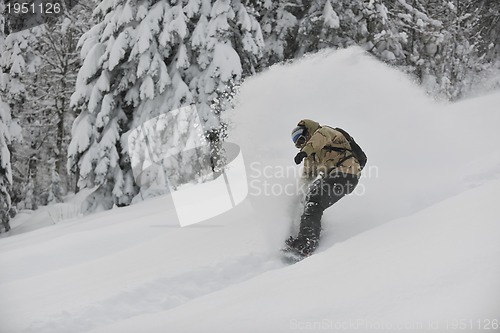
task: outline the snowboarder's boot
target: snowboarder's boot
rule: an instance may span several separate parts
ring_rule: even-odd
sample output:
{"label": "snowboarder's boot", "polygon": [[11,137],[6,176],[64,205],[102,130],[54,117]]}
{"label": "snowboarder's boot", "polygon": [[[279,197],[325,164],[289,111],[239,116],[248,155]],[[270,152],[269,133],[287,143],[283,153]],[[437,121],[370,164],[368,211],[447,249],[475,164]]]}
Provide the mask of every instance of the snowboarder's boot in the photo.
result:
{"label": "snowboarder's boot", "polygon": [[296,241],[297,239],[291,236],[285,241],[285,243],[286,245],[291,248],[295,248]]}
{"label": "snowboarder's boot", "polygon": [[311,236],[305,236],[300,234],[295,238],[291,236],[285,242],[285,244],[299,254],[306,257],[310,255],[314,252],[318,246],[319,242],[318,238]]}
{"label": "snowboarder's boot", "polygon": [[302,255],[307,256],[311,255],[316,249],[318,247],[319,241],[317,238],[303,236],[302,238],[299,234],[298,240],[299,239],[297,246],[299,251]]}
{"label": "snowboarder's boot", "polygon": [[318,239],[310,237],[306,237],[300,235],[296,238],[291,237],[285,241],[286,245],[297,253],[305,257],[311,255],[317,247],[319,243]]}

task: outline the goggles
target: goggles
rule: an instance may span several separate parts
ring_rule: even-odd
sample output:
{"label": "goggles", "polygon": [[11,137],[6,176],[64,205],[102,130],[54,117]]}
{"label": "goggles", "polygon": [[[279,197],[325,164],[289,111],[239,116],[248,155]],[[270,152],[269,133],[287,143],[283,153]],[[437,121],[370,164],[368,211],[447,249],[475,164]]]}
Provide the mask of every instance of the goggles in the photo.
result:
{"label": "goggles", "polygon": [[303,135],[300,136],[296,139],[295,144],[296,148],[299,148],[303,146],[306,142],[307,141],[305,136]]}
{"label": "goggles", "polygon": [[305,144],[307,140],[306,139],[306,133],[307,131],[305,127],[300,125],[296,127],[295,127],[291,134],[292,140],[297,148]]}

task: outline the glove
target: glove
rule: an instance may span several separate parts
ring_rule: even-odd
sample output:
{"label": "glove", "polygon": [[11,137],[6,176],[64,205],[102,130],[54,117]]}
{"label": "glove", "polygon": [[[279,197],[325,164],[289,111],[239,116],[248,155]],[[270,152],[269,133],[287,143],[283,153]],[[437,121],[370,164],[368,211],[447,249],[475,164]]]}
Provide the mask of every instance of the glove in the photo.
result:
{"label": "glove", "polygon": [[307,158],[307,153],[306,153],[302,151],[300,152],[295,156],[294,160],[297,165],[299,165],[306,156]]}

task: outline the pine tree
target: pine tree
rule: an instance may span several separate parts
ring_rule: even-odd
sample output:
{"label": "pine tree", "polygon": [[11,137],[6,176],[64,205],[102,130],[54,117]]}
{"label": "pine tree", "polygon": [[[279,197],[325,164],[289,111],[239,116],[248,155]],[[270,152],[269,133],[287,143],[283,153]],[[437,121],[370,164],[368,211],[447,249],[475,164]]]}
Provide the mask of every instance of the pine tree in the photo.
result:
{"label": "pine tree", "polygon": [[[30,30],[25,30],[7,35],[5,39],[4,49],[1,55],[1,60],[0,65],[4,74],[4,84],[2,88],[2,94],[5,102],[9,105],[14,122],[18,122],[22,125],[22,129],[14,139],[11,146],[12,172],[13,183],[11,196],[13,205],[18,205],[25,200],[28,180],[30,179],[28,175],[34,172],[29,168],[36,166],[35,162],[36,157],[32,152],[31,146],[40,141],[39,137],[31,137],[32,131],[37,131],[36,129],[39,119],[37,114],[32,112],[29,103],[30,96],[28,90],[30,82],[40,63],[39,58],[34,50],[36,43],[36,39],[42,28],[34,28]],[[7,32],[10,27],[6,26],[5,28]]]}
{"label": "pine tree", "polygon": [[[9,225],[11,206],[11,198],[10,194],[11,190],[12,182],[11,158],[9,146],[11,142],[10,130],[9,127],[11,120],[10,113],[10,109],[8,105],[2,101],[0,96],[0,227],[3,227],[3,231],[10,231],[10,225]],[[2,232],[2,228],[0,228],[0,232]]]}
{"label": "pine tree", "polygon": [[361,26],[361,30],[356,38],[357,43],[361,45],[367,50],[382,60],[397,65],[401,65],[405,59],[404,48],[407,42],[407,35],[390,17],[390,10],[386,5],[384,1],[370,1],[368,4],[361,3],[361,7],[358,7],[357,11],[362,14]]}
{"label": "pine tree", "polygon": [[[0,58],[0,65],[2,69],[2,84],[1,88],[2,98],[9,108],[9,119],[11,115],[15,118],[23,108],[25,97],[25,87],[21,80],[21,75],[25,68],[25,59],[22,57],[23,51],[20,46],[26,45],[23,41],[19,42],[17,38],[20,34],[6,36],[2,38]],[[23,187],[20,181],[23,176],[15,162],[15,155],[21,138],[17,138],[20,140],[10,146],[10,161],[12,169],[12,180],[9,184],[14,185],[11,189],[11,197],[14,204],[18,202],[22,196]],[[2,23],[3,30],[3,22]]]}
{"label": "pine tree", "polygon": [[264,47],[264,54],[259,69],[263,69],[271,65],[281,61],[294,58],[297,48],[296,37],[298,29],[299,18],[304,14],[300,2],[293,0],[286,1],[282,0],[274,1],[266,0],[264,1],[259,1],[254,5],[260,16],[259,21],[265,42]]}
{"label": "pine tree", "polygon": [[471,3],[472,10],[470,10],[472,17],[476,18],[475,23],[473,27],[474,43],[477,49],[478,56],[483,60],[480,64],[477,75],[474,79],[474,90],[487,90],[498,89],[500,86],[500,17],[498,14],[500,11],[500,2],[491,0],[476,0]]}
{"label": "pine tree", "polygon": [[200,18],[193,32],[191,43],[195,59],[190,70],[197,73],[190,82],[190,88],[194,91],[199,112],[208,129],[215,129],[220,126],[218,116],[212,112],[210,105],[212,100],[220,93],[230,91],[230,81],[239,82],[244,76],[254,74],[262,53],[264,42],[258,22],[254,16],[253,10],[248,10],[240,1],[222,0],[216,0],[211,7],[200,7]]}
{"label": "pine tree", "polygon": [[58,170],[57,161],[54,159],[52,159],[48,162],[51,164],[50,169],[50,180],[47,197],[47,203],[49,204],[54,203],[58,203],[63,201],[63,197],[65,193],[65,189],[62,185],[60,176]]}
{"label": "pine tree", "polygon": [[[10,226],[9,221],[15,210],[13,209],[11,197],[13,180],[11,161],[11,146],[12,142],[20,138],[20,128],[17,123],[11,116],[11,109],[8,103],[4,102],[2,95],[7,95],[6,92],[12,87],[10,83],[10,75],[5,70],[4,64],[10,63],[6,58],[8,54],[5,47],[5,17],[0,14],[0,63],[2,71],[0,73],[0,92],[3,92],[0,96],[0,232],[10,230]],[[0,0],[0,11],[4,11],[4,2]]]}
{"label": "pine tree", "polygon": [[479,34],[480,37],[478,45],[480,54],[485,54],[487,59],[492,62],[500,61],[500,2],[493,0],[477,0],[472,2],[477,9],[473,12],[477,19],[477,23],[475,31]]}
{"label": "pine tree", "polygon": [[396,2],[390,9],[393,15],[393,19],[409,37],[409,42],[405,48],[406,58],[406,64],[402,64],[408,72],[414,74],[428,92],[435,96],[441,96],[446,99],[456,99],[465,91],[470,89],[471,81],[476,74],[476,64],[481,63],[475,48],[474,27],[477,22],[478,17],[474,15],[474,4],[468,0],[444,1],[430,0],[412,0],[407,2],[403,1]]}
{"label": "pine tree", "polygon": [[[28,86],[30,109],[37,113],[36,119],[39,123],[40,133],[34,136],[36,142],[40,142],[40,138],[47,138],[38,146],[36,155],[39,162],[36,169],[35,182],[37,187],[44,189],[36,196],[40,204],[47,204],[49,200],[49,191],[54,191],[61,194],[67,192],[70,188],[72,180],[67,173],[67,149],[70,139],[71,124],[74,120],[75,116],[69,104],[76,80],[76,75],[81,64],[77,50],[77,43],[82,34],[89,29],[91,10],[87,6],[89,1],[82,1],[70,11],[65,13],[64,17],[50,25],[46,25],[37,39],[36,53],[40,55],[40,64],[35,76]],[[58,176],[57,189],[52,181],[55,172]]]}
{"label": "pine tree", "polygon": [[[350,30],[347,26],[347,14],[349,14],[345,5],[341,2],[334,1],[335,9],[330,0],[314,0],[309,3],[304,16],[300,19],[297,40],[299,45],[295,56],[301,56],[306,53],[325,48],[342,48],[353,42],[353,38],[349,36]],[[340,13],[341,17],[337,14],[337,10]]]}

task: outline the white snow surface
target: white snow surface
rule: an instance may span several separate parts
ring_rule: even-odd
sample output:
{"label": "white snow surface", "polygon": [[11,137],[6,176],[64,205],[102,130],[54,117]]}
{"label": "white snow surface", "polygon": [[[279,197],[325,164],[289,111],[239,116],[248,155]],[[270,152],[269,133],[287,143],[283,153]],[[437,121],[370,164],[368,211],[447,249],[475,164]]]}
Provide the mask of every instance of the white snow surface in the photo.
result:
{"label": "white snow surface", "polygon": [[[246,164],[250,195],[240,206],[207,221],[181,229],[171,199],[165,195],[130,206],[79,218],[64,220],[65,213],[54,219],[50,207],[15,218],[10,236],[0,238],[0,333],[31,332],[43,333],[188,332],[403,331],[436,332],[447,331],[476,332],[489,328],[488,332],[499,332],[500,308],[500,170],[499,93],[450,104],[434,102],[401,73],[364,54],[359,48],[318,53],[291,64],[276,66],[244,82],[236,109],[228,115],[231,141],[240,145]],[[346,129],[366,151],[369,160],[357,191],[324,212],[321,244],[315,255],[292,266],[281,263],[278,251],[300,213],[296,191],[299,169],[292,161],[297,152],[290,140],[290,131],[302,117]]]}

